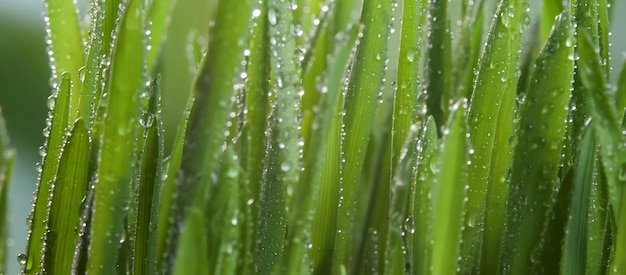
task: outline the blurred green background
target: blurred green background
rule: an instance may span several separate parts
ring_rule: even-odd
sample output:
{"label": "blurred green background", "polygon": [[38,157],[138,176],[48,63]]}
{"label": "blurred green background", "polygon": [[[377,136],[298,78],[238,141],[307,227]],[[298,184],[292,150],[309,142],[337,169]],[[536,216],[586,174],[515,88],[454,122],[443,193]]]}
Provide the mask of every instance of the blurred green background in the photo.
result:
{"label": "blurred green background", "polygon": [[[43,130],[47,113],[46,100],[50,93],[50,76],[45,41],[45,29],[43,17],[44,5],[42,0],[1,0],[0,5],[0,105],[7,121],[9,133],[13,146],[18,152],[16,168],[10,189],[9,222],[9,238],[7,242],[9,249],[7,274],[19,274],[17,255],[25,250],[25,243],[27,228],[27,217],[31,209],[32,198],[36,183],[35,164],[41,160],[38,149],[43,143]],[[189,95],[192,79],[188,55],[190,42],[205,44],[207,40],[206,36],[208,25],[209,1],[201,0],[178,1],[173,14],[170,29],[175,31],[168,32],[168,41],[165,45],[159,68],[162,75],[163,103],[166,130],[170,137],[177,127],[182,109]],[[617,26],[626,26],[626,17],[620,16],[626,9],[626,1],[616,1],[614,21],[612,25],[612,83],[617,75],[626,54],[626,33]],[[531,1],[531,12],[537,12],[541,1]],[[81,13],[85,13],[86,0],[80,0],[78,4],[82,8]]]}

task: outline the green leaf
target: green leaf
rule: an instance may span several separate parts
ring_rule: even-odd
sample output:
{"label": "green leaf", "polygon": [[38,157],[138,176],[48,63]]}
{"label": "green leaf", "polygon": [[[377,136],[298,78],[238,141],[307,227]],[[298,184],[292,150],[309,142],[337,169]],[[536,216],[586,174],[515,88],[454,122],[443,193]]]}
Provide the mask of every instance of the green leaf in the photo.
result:
{"label": "green leaf", "polygon": [[[7,236],[7,220],[8,198],[10,184],[12,176],[13,167],[16,155],[14,150],[9,147],[9,138],[6,129],[6,125],[3,117],[1,107],[0,110],[0,242],[6,244]],[[5,272],[5,267],[7,251],[6,250],[7,246],[5,245],[0,245],[0,273]]]}
{"label": "green leaf", "polygon": [[46,220],[48,219],[49,211],[48,205],[52,189],[51,189],[59,164],[63,139],[68,122],[71,88],[72,83],[69,74],[63,74],[61,82],[56,92],[48,99],[54,104],[54,108],[49,115],[48,119],[49,123],[44,131],[44,136],[48,136],[42,150],[46,150],[43,156],[43,163],[41,167],[37,189],[30,221],[29,222],[31,227],[29,231],[27,253],[27,259],[23,271],[25,274],[38,274],[41,272],[44,253],[45,249],[44,234],[48,227]]}
{"label": "green leaf", "polygon": [[558,172],[568,112],[573,66],[573,29],[568,12],[564,12],[557,18],[554,29],[535,64],[533,80],[530,85],[519,127],[519,138],[515,148],[512,174],[508,198],[508,207],[503,252],[500,265],[500,271],[515,274],[527,274],[544,265],[541,260],[533,259],[532,253],[542,249],[541,235],[536,233],[537,226],[545,226],[548,218],[547,214],[554,203],[552,199],[559,187]]}
{"label": "green leaf", "polygon": [[88,133],[84,120],[79,119],[74,124],[68,139],[63,148],[53,189],[50,206],[49,225],[49,230],[46,236],[46,243],[47,247],[44,265],[45,270],[53,274],[72,274],[75,247],[78,241],[78,230],[82,205],[85,197],[89,181],[88,175],[89,167],[90,145]]}
{"label": "green leaf", "polygon": [[449,18],[447,13],[448,5],[448,0],[434,0],[428,2],[427,10],[428,30],[426,44],[428,42],[426,58],[427,78],[426,89],[428,94],[426,100],[429,114],[433,116],[437,125],[441,127],[445,122],[447,111],[443,106],[450,100],[454,100],[457,96],[452,94],[451,71],[451,36]]}
{"label": "green leaf", "polygon": [[467,164],[469,160],[469,143],[467,135],[465,107],[460,102],[453,106],[449,124],[442,142],[440,159],[437,166],[438,171],[436,184],[433,189],[432,232],[433,247],[431,268],[432,274],[454,274],[459,266],[458,257],[460,251],[461,235],[464,217],[464,204],[466,197],[466,187],[468,183]]}
{"label": "green leaf", "polygon": [[[85,58],[83,47],[82,36],[79,24],[77,11],[73,1],[69,0],[45,0],[47,14],[44,21],[46,22],[49,36],[46,38],[49,46],[48,53],[50,58],[53,81],[58,78],[62,78],[62,74],[67,73],[74,76],[78,75],[84,62]],[[70,96],[69,111],[69,121],[73,123],[79,115],[85,115],[79,113],[81,96],[81,86],[75,84]],[[76,80],[75,83],[80,83]]]}
{"label": "green leaf", "polygon": [[111,77],[105,88],[108,98],[101,99],[107,101],[106,114],[104,118],[97,174],[95,186],[95,198],[91,229],[91,242],[89,246],[89,252],[87,272],[91,274],[114,274],[118,256],[118,251],[124,232],[124,222],[128,209],[131,191],[130,184],[133,177],[133,170],[130,164],[134,162],[135,154],[128,152],[135,152],[135,141],[140,107],[137,92],[143,88],[144,82],[145,20],[144,16],[146,8],[143,1],[130,1],[122,18],[111,66]]}
{"label": "green leaf", "polygon": [[594,134],[592,129],[587,129],[582,141],[580,156],[575,178],[575,187],[573,200],[566,232],[565,242],[563,250],[562,271],[565,274],[586,274],[587,242],[588,233],[587,232],[588,214],[590,202],[590,190],[593,183],[593,175],[595,155],[595,141]]}
{"label": "green leaf", "polygon": [[[503,204],[504,197],[497,195],[504,193],[501,178],[505,176],[502,172],[507,170],[510,162],[509,138],[513,125],[512,108],[516,93],[521,39],[521,35],[528,19],[525,9],[526,0],[501,0],[499,2],[480,57],[478,72],[476,76],[469,109],[468,120],[471,143],[474,152],[470,156],[468,202],[466,206],[466,219],[475,225],[466,227],[463,233],[462,255],[463,259],[461,272],[470,272],[481,266],[480,251],[483,241],[489,254],[496,252],[501,237],[497,232],[503,223],[498,212],[487,211],[486,205],[489,201],[489,207]],[[484,229],[497,231],[490,234],[483,234]]]}
{"label": "green leaf", "polygon": [[150,42],[147,51],[146,66],[149,71],[153,71],[158,58],[162,50],[162,46],[165,41],[167,29],[168,29],[171,19],[170,15],[177,0],[154,0],[149,14],[150,22],[148,27]]}
{"label": "green leaf", "polygon": [[387,43],[390,32],[389,25],[391,18],[391,5],[390,1],[374,0],[366,0],[363,4],[361,19],[363,29],[357,49],[354,63],[352,68],[345,100],[343,124],[344,128],[342,144],[342,151],[345,162],[341,164],[342,176],[342,191],[340,195],[337,220],[337,231],[333,264],[333,273],[338,273],[344,268],[349,272],[355,268],[349,266],[357,261],[354,254],[359,246],[358,241],[351,238],[360,228],[354,228],[358,192],[362,186],[360,186],[365,157],[372,128],[372,123],[377,105],[377,97],[379,90],[382,86],[385,73],[385,66]]}
{"label": "green leaf", "polygon": [[173,267],[173,274],[178,275],[193,274],[202,275],[206,275],[210,274],[209,266],[205,265],[208,258],[207,243],[204,224],[203,223],[203,216],[199,209],[194,207],[190,209],[182,230],[177,247],[176,260]]}

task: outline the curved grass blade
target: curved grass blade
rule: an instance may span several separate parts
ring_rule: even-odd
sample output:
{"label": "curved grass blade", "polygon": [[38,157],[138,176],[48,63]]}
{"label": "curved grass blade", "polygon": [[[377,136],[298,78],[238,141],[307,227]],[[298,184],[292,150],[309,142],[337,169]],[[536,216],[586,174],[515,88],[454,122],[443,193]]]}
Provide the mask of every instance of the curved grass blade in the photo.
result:
{"label": "curved grass blade", "polygon": [[553,204],[552,198],[559,188],[558,172],[565,129],[565,122],[568,112],[571,82],[574,65],[571,57],[573,53],[573,29],[568,11],[558,17],[552,32],[536,63],[533,79],[529,88],[524,112],[519,125],[519,138],[516,147],[508,199],[508,207],[503,252],[500,264],[500,273],[525,274],[543,265],[540,259],[534,259],[532,254],[542,249],[541,236],[535,232],[538,225],[544,227],[548,219],[547,215]]}
{"label": "curved grass blade", "polygon": [[29,223],[30,227],[26,252],[27,258],[22,270],[26,274],[37,274],[41,273],[44,253],[46,249],[44,235],[48,226],[46,221],[49,215],[49,210],[48,205],[51,194],[51,189],[59,164],[63,139],[68,122],[70,100],[72,83],[69,74],[63,74],[57,91],[50,98],[54,103],[54,109],[49,113],[48,124],[43,134],[47,137],[44,147],[46,153],[43,156],[43,163],[41,167],[34,204]]}
{"label": "curved grass blade", "polygon": [[411,271],[415,274],[428,274],[431,268],[433,243],[432,234],[432,222],[433,216],[432,189],[435,185],[436,177],[436,169],[431,169],[436,166],[439,160],[439,148],[440,146],[437,134],[437,127],[432,116],[429,116],[425,123],[425,127],[420,138],[418,150],[421,148],[416,167],[416,179],[414,183],[411,205],[413,224],[413,231],[410,235],[413,239],[411,243],[412,247],[411,256]]}
{"label": "curved grass blade", "polygon": [[[46,39],[49,46],[48,52],[51,64],[53,83],[65,73],[75,76],[79,75],[79,72],[84,63],[85,59],[83,48],[82,36],[79,24],[77,11],[74,3],[70,0],[45,0],[47,14],[45,19],[48,37]],[[70,98],[69,109],[69,121],[74,122],[79,115],[81,92],[81,85],[74,85]]]}
{"label": "curved grass blade", "polygon": [[428,42],[426,58],[427,78],[427,85],[426,89],[428,93],[426,100],[429,114],[433,116],[438,126],[443,126],[446,120],[447,110],[442,106],[447,106],[448,100],[454,100],[457,96],[452,94],[451,71],[451,37],[449,19],[447,12],[448,6],[448,0],[433,0],[428,2],[427,13],[428,11],[427,22],[429,28],[427,36]]}
{"label": "curved grass blade", "polygon": [[563,257],[561,262],[563,274],[574,274],[572,275],[586,274],[587,244],[587,240],[588,236],[587,229],[591,187],[593,184],[593,174],[595,158],[595,140],[592,128],[588,128],[582,140],[580,155],[575,177],[575,187],[570,216],[567,226],[564,246],[563,251]]}
{"label": "curved grass blade", "polygon": [[432,233],[433,244],[431,270],[433,274],[455,274],[460,263],[458,262],[460,250],[461,234],[463,226],[464,212],[464,205],[468,180],[468,171],[469,151],[466,124],[466,113],[464,104],[457,103],[453,106],[448,129],[444,130],[445,135],[443,139],[440,154],[441,158],[437,164],[438,168],[437,182],[433,190]]}
{"label": "curved grass blade", "polygon": [[[509,161],[498,163],[495,159],[506,160],[511,153],[507,150],[509,138],[505,136],[512,132],[513,118],[510,114],[510,109],[515,98],[517,83],[517,73],[519,69],[519,53],[521,42],[521,34],[527,19],[525,0],[500,0],[498,4],[480,59],[478,73],[475,79],[468,118],[471,142],[474,153],[470,155],[468,202],[466,206],[466,220],[471,221],[476,225],[466,227],[463,233],[462,255],[463,259],[462,272],[469,272],[479,267],[481,256],[481,243],[497,248],[501,240],[498,232],[482,234],[483,230],[500,227],[503,221],[496,218],[502,216],[495,206],[504,204],[504,197],[495,197],[501,192],[502,185],[498,182],[505,174],[496,174],[507,170]],[[498,250],[486,248],[488,252]],[[490,208],[495,211],[485,211]]]}
{"label": "curved grass blade", "polygon": [[172,274],[179,275],[191,274],[204,275],[210,274],[209,266],[205,265],[208,258],[207,243],[205,228],[203,224],[203,216],[199,209],[192,207],[189,211],[181,232],[180,239],[177,246],[176,260],[174,265]]}
{"label": "curved grass blade", "polygon": [[3,242],[0,246],[0,273],[5,273],[6,254],[7,256],[6,249],[7,231],[7,218],[8,198],[9,190],[15,158],[15,151],[9,147],[9,137],[6,129],[6,125],[3,117],[1,107],[0,110],[0,242]]}
{"label": "curved grass blade", "polygon": [[561,14],[564,8],[563,4],[564,0],[545,0],[542,4],[540,25],[541,39],[541,43],[544,43],[548,38],[554,25],[556,17]]}
{"label": "curved grass blade", "polygon": [[[353,46],[358,32],[358,26],[353,26],[346,31],[337,35],[335,43],[337,47],[334,54],[328,57],[328,66],[325,76],[324,86],[327,92],[322,95],[317,114],[313,119],[313,124],[318,126],[313,128],[310,138],[310,144],[305,147],[304,158],[304,171],[295,190],[290,208],[289,225],[290,229],[286,245],[287,269],[287,274],[301,274],[309,271],[307,246],[310,241],[310,234],[312,227],[312,215],[318,194],[324,157],[329,146],[329,135],[332,130],[333,118],[338,107],[341,91],[342,82]],[[325,214],[331,211],[326,211]]]}
{"label": "curved grass blade", "polygon": [[349,265],[357,262],[353,255],[360,246],[358,240],[353,240],[352,235],[358,231],[353,225],[355,220],[358,190],[360,190],[361,177],[371,132],[377,103],[378,88],[382,87],[385,71],[386,49],[390,32],[389,25],[391,18],[391,2],[380,0],[366,0],[363,4],[361,22],[364,27],[357,49],[355,61],[352,68],[345,100],[343,124],[344,134],[342,151],[345,162],[341,164],[342,174],[342,179],[337,220],[337,231],[333,264],[333,273],[338,273],[344,269],[350,272],[355,268]]}
{"label": "curved grass blade", "polygon": [[67,141],[63,148],[56,177],[53,188],[50,206],[49,231],[46,237],[47,247],[44,265],[45,270],[51,274],[71,274],[75,247],[78,242],[78,232],[82,203],[84,202],[89,180],[88,176],[90,149],[90,143],[85,121],[79,118],[74,124]]}
{"label": "curved grass blade", "polygon": [[144,16],[146,7],[144,1],[130,1],[122,18],[111,66],[111,77],[106,87],[108,98],[108,105],[104,119],[101,140],[101,144],[95,187],[94,209],[92,219],[87,272],[91,274],[114,274],[118,256],[118,250],[125,230],[124,222],[130,201],[130,183],[133,177],[133,171],[131,163],[135,161],[135,149],[135,141],[140,107],[138,91],[143,88],[144,81],[145,20]]}

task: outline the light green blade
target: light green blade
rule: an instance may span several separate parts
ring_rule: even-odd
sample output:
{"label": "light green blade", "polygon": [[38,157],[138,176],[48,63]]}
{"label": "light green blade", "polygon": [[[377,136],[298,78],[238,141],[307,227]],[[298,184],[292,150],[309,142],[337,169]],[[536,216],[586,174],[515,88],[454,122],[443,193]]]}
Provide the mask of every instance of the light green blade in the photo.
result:
{"label": "light green blade", "polygon": [[206,275],[210,274],[209,268],[206,264],[208,257],[207,244],[204,224],[202,215],[199,209],[195,208],[191,208],[182,229],[177,247],[176,260],[174,264],[172,274],[177,275],[185,275],[189,274]]}
{"label": "light green blade", "polygon": [[6,129],[6,125],[2,114],[2,110],[0,107],[0,242],[3,242],[0,246],[0,273],[5,273],[6,254],[6,249],[7,231],[7,220],[8,198],[9,190],[15,158],[15,151],[9,147],[9,137]]}

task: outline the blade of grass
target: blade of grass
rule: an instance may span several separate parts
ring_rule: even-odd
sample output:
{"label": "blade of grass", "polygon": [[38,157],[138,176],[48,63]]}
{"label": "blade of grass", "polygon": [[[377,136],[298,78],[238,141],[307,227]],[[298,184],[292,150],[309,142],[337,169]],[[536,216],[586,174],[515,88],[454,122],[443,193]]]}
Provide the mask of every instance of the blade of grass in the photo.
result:
{"label": "blade of grass", "polygon": [[54,108],[49,114],[46,128],[43,135],[47,137],[45,144],[42,148],[46,150],[43,156],[43,163],[39,172],[38,184],[33,207],[29,223],[30,227],[28,239],[28,244],[26,252],[27,258],[22,270],[26,274],[37,274],[41,273],[44,253],[46,248],[44,236],[48,226],[46,221],[49,215],[49,210],[48,205],[51,194],[51,187],[54,181],[54,177],[57,172],[65,129],[68,124],[68,117],[72,82],[69,74],[63,74],[57,90],[49,99],[54,104]]}
{"label": "blade of grass", "polygon": [[150,100],[148,111],[141,120],[141,126],[146,128],[143,137],[143,147],[140,154],[139,171],[139,175],[136,193],[135,212],[136,213],[134,238],[133,253],[133,270],[134,274],[152,274],[156,273],[158,269],[156,256],[158,215],[158,199],[162,197],[160,191],[163,166],[163,131],[161,123],[160,110],[160,94],[158,90],[158,79],[155,79],[151,85],[151,91]]}
{"label": "blade of grass", "polygon": [[427,40],[428,45],[427,48],[426,60],[427,76],[426,89],[428,94],[426,100],[428,109],[428,113],[434,117],[436,123],[439,127],[443,126],[446,120],[447,110],[442,106],[447,106],[449,100],[454,100],[457,96],[452,94],[451,71],[451,37],[449,19],[447,12],[448,6],[447,4],[448,0],[432,0],[427,7],[427,23],[428,27]]}
{"label": "blade of grass", "polygon": [[244,134],[246,138],[242,146],[241,161],[246,184],[244,188],[249,195],[245,202],[245,233],[242,237],[242,245],[245,252],[241,255],[244,266],[242,273],[251,273],[255,270],[257,242],[255,238],[258,229],[259,219],[260,188],[264,170],[265,149],[266,139],[265,132],[267,125],[268,107],[269,103],[268,94],[270,90],[270,66],[266,65],[270,63],[269,42],[266,1],[262,0],[254,11],[251,22],[250,47],[250,55],[248,61],[245,101],[247,112],[244,127]]}
{"label": "blade of grass", "polygon": [[467,131],[465,122],[466,118],[465,106],[459,102],[452,107],[448,128],[444,131],[445,135],[442,142],[442,146],[440,150],[441,158],[437,164],[438,168],[436,185],[432,191],[433,195],[432,238],[433,244],[431,270],[433,274],[455,274],[460,264],[459,257],[464,215],[464,206],[468,181],[468,168],[469,154]]}
{"label": "blade of grass", "polygon": [[590,127],[585,133],[582,142],[580,156],[575,178],[575,186],[573,202],[567,227],[562,259],[561,263],[561,267],[563,274],[586,274],[587,242],[587,223],[590,200],[590,195],[593,178],[593,174],[595,157],[595,140],[593,131]]}
{"label": "blade of grass", "polygon": [[465,14],[462,19],[462,23],[458,38],[455,52],[453,52],[454,64],[453,68],[454,84],[452,93],[459,97],[471,98],[474,71],[478,66],[478,59],[480,52],[484,26],[484,0],[467,2],[462,0],[463,4],[467,3]]}
{"label": "blade of grass", "polygon": [[430,167],[435,167],[439,160],[439,141],[437,135],[437,127],[432,116],[429,116],[425,123],[425,127],[420,138],[418,150],[421,148],[416,167],[416,179],[414,183],[412,198],[412,207],[413,231],[410,235],[413,239],[412,244],[411,271],[415,274],[426,274],[430,272],[432,257],[433,242],[432,235],[432,209],[433,205],[432,200],[432,189],[435,185],[436,176],[435,170]]}
{"label": "blade of grass", "polygon": [[8,198],[9,190],[15,158],[15,151],[9,147],[9,137],[6,129],[6,125],[2,114],[2,110],[0,107],[0,242],[4,243],[0,247],[0,273],[5,273],[5,267],[7,251],[6,241],[7,239],[7,220]]}
{"label": "blade of grass", "polygon": [[[62,74],[66,72],[74,76],[78,76],[85,59],[83,48],[82,36],[79,24],[77,11],[73,1],[69,0],[45,0],[47,14],[45,18],[47,33],[46,41],[49,46],[48,53],[51,65],[53,86],[55,86],[57,79],[62,78]],[[85,115],[79,113],[80,107],[81,85],[74,85],[70,96],[69,111],[69,121],[74,122],[79,115]]]}
{"label": "blade of grass", "polygon": [[331,128],[333,117],[338,105],[343,77],[359,28],[355,25],[346,31],[335,36],[337,47],[334,54],[328,57],[328,66],[325,76],[324,89],[328,91],[322,95],[317,114],[313,122],[314,126],[311,134],[310,143],[306,148],[304,154],[304,171],[296,188],[290,209],[289,226],[290,230],[286,246],[286,255],[288,255],[287,274],[303,273],[310,269],[307,265],[307,252],[306,248],[310,242],[312,226],[312,213],[317,202],[314,198],[318,197],[320,178],[325,152],[328,147],[328,139]]}
{"label": "blade of grass", "polygon": [[534,232],[538,225],[545,226],[548,211],[553,205],[552,197],[559,188],[558,176],[560,157],[565,130],[565,120],[567,116],[572,76],[574,65],[571,57],[573,53],[573,29],[568,11],[558,17],[552,32],[536,63],[533,79],[528,91],[526,103],[519,127],[519,139],[515,149],[509,194],[503,253],[500,264],[500,271],[505,273],[526,274],[543,264],[540,260],[532,258],[531,252],[543,249],[539,235]]}
{"label": "blade of grass", "polygon": [[343,124],[343,146],[342,151],[345,162],[342,163],[342,178],[337,220],[337,231],[333,264],[333,274],[345,269],[349,272],[355,268],[350,266],[354,262],[353,255],[359,247],[358,240],[353,240],[352,236],[357,230],[353,225],[355,219],[357,196],[365,157],[371,132],[371,124],[373,120],[377,104],[377,95],[379,91],[374,87],[382,87],[383,79],[385,73],[386,47],[390,32],[389,27],[391,16],[391,5],[390,1],[374,0],[366,0],[363,4],[361,19],[364,28],[358,46],[354,65],[352,69],[345,100]]}
{"label": "blade of grass", "polygon": [[75,245],[78,241],[78,228],[80,220],[80,209],[88,187],[88,162],[90,154],[90,144],[86,126],[84,120],[80,119],[75,123],[63,148],[56,177],[53,188],[50,206],[49,229],[46,239],[47,247],[44,265],[46,271],[52,274],[72,274],[72,264]]}
{"label": "blade of grass", "polygon": [[177,254],[175,263],[173,267],[173,274],[178,275],[190,274],[205,275],[211,274],[209,268],[206,264],[208,257],[208,253],[206,244],[207,242],[202,214],[199,209],[194,207],[189,210],[187,218],[183,226],[179,241],[177,247]]}
{"label": "blade of grass", "polygon": [[146,8],[143,1],[130,1],[124,11],[115,46],[111,67],[111,77],[105,88],[108,94],[106,115],[104,119],[101,140],[101,144],[95,187],[94,209],[91,228],[91,240],[87,268],[87,272],[91,274],[114,274],[118,255],[118,251],[124,232],[124,221],[130,201],[130,186],[133,170],[130,164],[134,162],[135,154],[128,152],[135,152],[135,140],[140,106],[137,92],[143,88],[144,81],[145,21],[144,15]]}
{"label": "blade of grass", "polygon": [[162,50],[162,45],[166,38],[166,35],[171,19],[170,15],[177,0],[157,0],[152,2],[153,4],[148,17],[150,20],[148,27],[150,42],[147,49],[146,66],[149,71],[154,71],[157,60]]}
{"label": "blade of grass", "polygon": [[615,105],[618,114],[624,114],[626,111],[626,59],[625,59],[622,64],[620,71],[620,73],[617,80],[617,87]]}
{"label": "blade of grass", "polygon": [[491,24],[485,45],[481,52],[478,73],[475,77],[468,118],[472,147],[475,151],[470,156],[468,202],[466,206],[466,220],[475,223],[473,227],[467,226],[463,233],[462,255],[463,261],[462,272],[469,272],[479,267],[481,245],[484,241],[488,251],[497,251],[500,241],[500,232],[481,233],[485,230],[498,229],[504,222],[498,218],[503,216],[503,209],[493,208],[504,204],[505,197],[497,195],[504,193],[500,179],[506,175],[496,174],[508,169],[507,162],[499,163],[494,159],[506,160],[510,152],[503,148],[510,147],[508,133],[512,132],[513,119],[510,115],[510,107],[515,97],[517,82],[517,73],[519,69],[519,53],[521,41],[521,34],[526,24],[527,16],[525,9],[526,0],[503,0],[499,2]]}

